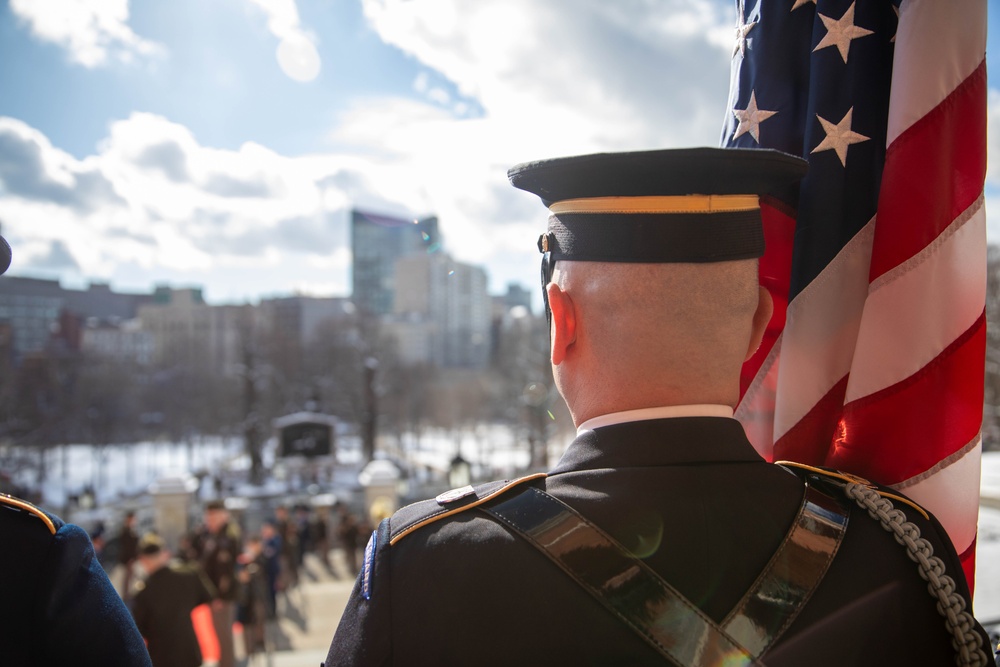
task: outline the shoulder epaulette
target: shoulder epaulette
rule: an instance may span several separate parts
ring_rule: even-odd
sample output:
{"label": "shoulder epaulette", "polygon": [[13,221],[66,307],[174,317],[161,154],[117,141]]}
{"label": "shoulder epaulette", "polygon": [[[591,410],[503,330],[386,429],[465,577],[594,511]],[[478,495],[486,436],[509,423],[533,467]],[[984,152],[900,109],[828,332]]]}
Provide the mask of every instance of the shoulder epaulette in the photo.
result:
{"label": "shoulder epaulette", "polygon": [[492,499],[521,484],[546,477],[546,473],[538,473],[516,479],[490,482],[474,487],[470,485],[443,493],[433,499],[417,502],[398,510],[391,519],[390,545],[396,544],[399,540],[420,528],[442,519],[476,507]]}
{"label": "shoulder epaulette", "polygon": [[881,486],[859,476],[833,469],[818,467],[791,461],[775,461],[776,465],[820,475],[826,478],[846,484],[858,484],[871,489],[883,497],[901,502],[917,510],[925,519],[929,519],[929,513],[917,503],[906,497],[892,492]]}
{"label": "shoulder epaulette", "polygon": [[5,505],[31,514],[39,518],[53,535],[58,531],[52,519],[46,513],[29,502],[4,494],[0,494],[0,505]]}

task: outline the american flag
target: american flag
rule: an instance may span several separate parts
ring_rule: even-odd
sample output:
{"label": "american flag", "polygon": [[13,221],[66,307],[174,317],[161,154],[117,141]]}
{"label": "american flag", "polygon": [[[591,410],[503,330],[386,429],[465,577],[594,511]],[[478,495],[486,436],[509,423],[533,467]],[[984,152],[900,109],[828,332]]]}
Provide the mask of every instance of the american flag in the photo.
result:
{"label": "american flag", "polygon": [[950,534],[972,585],[979,497],[985,344],[986,226],[983,194],[986,164],[986,0],[759,0],[752,8],[740,0],[729,104],[722,140],[724,146],[774,148],[809,159],[809,173],[798,189],[762,199],[767,251],[761,262],[761,280],[775,298],[775,313],[763,346],[744,368],[743,397],[736,414],[765,458],[831,466],[899,489],[934,512]]}

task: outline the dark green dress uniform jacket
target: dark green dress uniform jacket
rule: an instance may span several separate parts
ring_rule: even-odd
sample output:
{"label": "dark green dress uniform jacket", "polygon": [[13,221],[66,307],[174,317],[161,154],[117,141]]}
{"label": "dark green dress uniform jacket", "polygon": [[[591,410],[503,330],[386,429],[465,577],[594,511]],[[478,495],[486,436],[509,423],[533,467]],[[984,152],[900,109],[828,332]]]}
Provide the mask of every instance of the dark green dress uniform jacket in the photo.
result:
{"label": "dark green dress uniform jacket", "polygon": [[148,642],[149,651],[154,667],[197,667],[202,664],[202,656],[190,614],[195,607],[210,602],[215,595],[211,585],[200,572],[191,567],[168,565],[159,569],[149,576],[134,597],[133,612],[139,629]]}
{"label": "dark green dress uniform jacket", "polygon": [[[663,665],[664,659],[540,552],[478,508],[456,513],[414,530],[390,546],[388,539],[417,514],[428,516],[442,509],[434,500],[399,511],[376,530],[371,578],[362,571],[331,645],[326,665]],[[716,622],[720,622],[750,588],[787,533],[803,499],[803,482],[790,472],[764,461],[748,442],[738,421],[726,418],[688,417],[627,423],[582,432],[546,478],[529,482],[568,504],[637,555]],[[930,666],[955,664],[948,632],[916,568],[890,534],[855,505],[842,544],[823,581],[789,628],[761,658],[767,666]],[[940,525],[912,510],[906,513],[929,540],[968,601],[968,592],[957,557]]]}
{"label": "dark green dress uniform jacket", "polygon": [[[112,665],[149,667],[150,659],[133,619],[96,558],[89,536],[81,528],[35,508],[19,509],[11,506],[18,502],[3,496],[0,500],[0,664],[11,667],[66,665],[104,667]],[[52,528],[43,520],[42,515],[49,519]]]}

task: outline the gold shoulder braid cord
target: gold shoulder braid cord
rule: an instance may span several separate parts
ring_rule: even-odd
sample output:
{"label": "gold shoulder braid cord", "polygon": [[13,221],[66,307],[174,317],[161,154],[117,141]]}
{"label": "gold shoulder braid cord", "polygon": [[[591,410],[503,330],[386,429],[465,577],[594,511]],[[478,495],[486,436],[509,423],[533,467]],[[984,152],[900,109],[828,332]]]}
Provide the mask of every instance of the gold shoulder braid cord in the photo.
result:
{"label": "gold shoulder braid cord", "polygon": [[[824,477],[831,481],[838,480],[845,495],[859,505],[906,549],[908,557],[917,564],[919,574],[928,584],[928,592],[936,601],[936,607],[952,636],[952,645],[956,652],[956,664],[962,667],[986,667],[992,664],[982,645],[982,637],[975,630],[975,621],[967,610],[964,598],[956,592],[954,579],[946,574],[943,561],[933,554],[933,546],[926,539],[921,537],[919,527],[906,520],[905,514],[894,506],[887,494],[883,495],[866,480],[855,476],[826,470],[789,461],[777,461],[777,465],[811,472]],[[921,508],[896,495],[891,497],[911,505],[924,514]]]}

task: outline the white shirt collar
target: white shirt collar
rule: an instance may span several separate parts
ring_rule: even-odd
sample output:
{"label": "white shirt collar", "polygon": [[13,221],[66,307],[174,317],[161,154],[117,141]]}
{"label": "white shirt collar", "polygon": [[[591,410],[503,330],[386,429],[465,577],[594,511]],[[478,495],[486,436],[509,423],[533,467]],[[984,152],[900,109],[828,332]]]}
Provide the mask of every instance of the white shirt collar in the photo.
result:
{"label": "white shirt collar", "polygon": [[705,404],[666,406],[651,408],[645,408],[612,413],[588,419],[578,427],[578,434],[585,430],[593,430],[601,427],[642,420],[682,417],[702,416],[731,418],[735,415],[733,408],[725,405]]}

